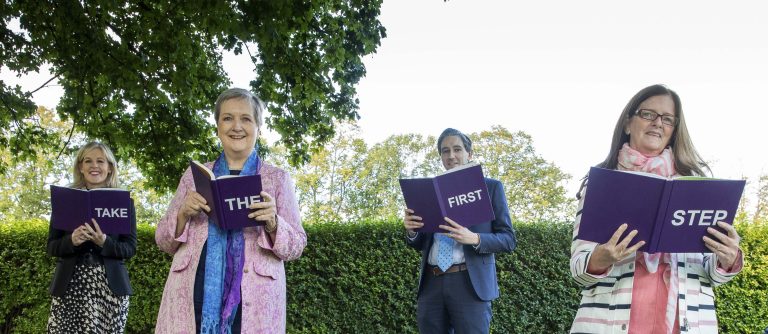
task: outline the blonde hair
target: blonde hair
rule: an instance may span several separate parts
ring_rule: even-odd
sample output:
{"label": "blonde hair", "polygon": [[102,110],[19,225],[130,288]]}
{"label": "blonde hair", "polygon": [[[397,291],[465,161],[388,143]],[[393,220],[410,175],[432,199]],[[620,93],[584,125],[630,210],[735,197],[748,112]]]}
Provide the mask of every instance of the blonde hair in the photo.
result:
{"label": "blonde hair", "polygon": [[86,188],[85,178],[80,169],[82,163],[87,153],[95,149],[100,149],[105,155],[110,168],[105,184],[105,187],[112,188],[116,188],[119,186],[118,173],[118,167],[117,162],[111,150],[106,145],[96,141],[92,141],[84,145],[77,151],[72,169],[73,177],[73,181],[70,187],[75,188]]}

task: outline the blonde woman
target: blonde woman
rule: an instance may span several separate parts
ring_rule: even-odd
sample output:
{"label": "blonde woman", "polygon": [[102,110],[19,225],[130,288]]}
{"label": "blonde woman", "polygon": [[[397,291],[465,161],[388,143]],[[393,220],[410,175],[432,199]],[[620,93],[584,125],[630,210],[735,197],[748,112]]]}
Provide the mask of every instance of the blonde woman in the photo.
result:
{"label": "blonde woman", "polygon": [[[132,225],[131,234],[121,235],[109,235],[102,233],[98,221],[84,222],[72,232],[50,228],[47,246],[48,255],[58,257],[56,268],[50,290],[53,297],[48,325],[48,333],[123,333],[128,315],[129,296],[132,292],[124,261],[134,255],[136,250],[136,234],[135,211],[132,205]],[[70,187],[79,189],[110,188],[118,187],[118,170],[116,161],[112,152],[106,145],[96,142],[90,142],[79,149],[73,164],[73,182]]]}

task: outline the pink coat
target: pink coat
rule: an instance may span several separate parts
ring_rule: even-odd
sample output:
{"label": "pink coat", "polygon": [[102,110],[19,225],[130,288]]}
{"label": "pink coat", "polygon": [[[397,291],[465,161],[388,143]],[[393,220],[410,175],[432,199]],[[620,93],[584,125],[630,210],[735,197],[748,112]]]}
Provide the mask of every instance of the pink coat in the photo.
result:
{"label": "pink coat", "polygon": [[[286,329],[286,281],[283,261],[293,260],[300,256],[306,244],[306,235],[301,223],[293,182],[288,173],[274,166],[264,163],[261,168],[263,189],[275,199],[278,218],[276,237],[273,243],[262,227],[244,228],[245,250],[245,261],[241,286],[242,302],[242,333],[284,333]],[[164,290],[155,329],[156,333],[196,333],[193,302],[194,280],[202,249],[208,234],[208,217],[203,213],[189,220],[183,233],[178,238],[174,238],[177,214],[187,193],[195,189],[191,172],[188,168],[181,178],[177,191],[164,216],[158,224],[155,237],[159,248],[172,255],[173,259]]]}

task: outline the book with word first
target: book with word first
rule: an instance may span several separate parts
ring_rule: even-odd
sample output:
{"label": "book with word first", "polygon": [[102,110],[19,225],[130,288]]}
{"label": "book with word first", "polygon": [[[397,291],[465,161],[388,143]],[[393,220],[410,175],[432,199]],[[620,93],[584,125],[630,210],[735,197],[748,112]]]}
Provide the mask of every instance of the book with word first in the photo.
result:
{"label": "book with word first", "polygon": [[416,232],[446,232],[437,226],[449,224],[444,220],[445,216],[466,227],[492,221],[495,217],[481,165],[474,163],[469,163],[446,171],[434,177],[422,178],[404,178],[399,180],[405,203],[408,209],[414,210],[414,215],[422,217],[423,227]]}

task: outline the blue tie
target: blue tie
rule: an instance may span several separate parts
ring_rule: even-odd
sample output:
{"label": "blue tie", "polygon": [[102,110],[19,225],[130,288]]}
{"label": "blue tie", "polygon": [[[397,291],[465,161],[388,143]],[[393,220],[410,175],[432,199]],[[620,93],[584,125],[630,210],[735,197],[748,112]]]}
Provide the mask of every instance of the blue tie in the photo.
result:
{"label": "blue tie", "polygon": [[453,245],[455,241],[448,237],[441,234],[436,233],[435,236],[438,242],[438,255],[437,262],[439,268],[444,272],[450,268],[453,263]]}

